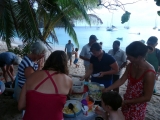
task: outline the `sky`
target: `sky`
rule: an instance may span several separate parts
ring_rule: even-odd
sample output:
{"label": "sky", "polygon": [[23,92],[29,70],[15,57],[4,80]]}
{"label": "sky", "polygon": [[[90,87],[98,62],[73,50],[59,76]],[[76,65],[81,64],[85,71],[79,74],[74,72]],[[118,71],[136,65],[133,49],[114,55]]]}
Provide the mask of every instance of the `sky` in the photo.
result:
{"label": "sky", "polygon": [[[157,15],[157,11],[160,10],[160,7],[156,6],[156,2],[155,4],[154,0],[142,0],[138,2],[133,4],[128,4],[124,6],[126,11],[129,11],[131,14],[129,24],[129,26],[155,26],[155,20],[158,26],[159,24],[160,26],[160,22],[158,24],[158,20],[159,22],[160,20],[160,16]],[[104,24],[98,26],[106,26],[111,24],[111,21],[112,13],[107,10],[107,9],[103,7],[100,9],[96,9],[93,11],[87,12],[95,14],[102,19],[103,23]],[[124,11],[122,9],[118,8],[118,10],[114,11],[113,12],[113,24],[116,26],[124,26],[124,24],[121,24],[121,16],[123,15]],[[127,3],[131,3],[138,0],[120,0],[123,4]],[[79,23],[78,22],[77,26],[87,26],[87,24],[85,22],[81,23],[83,22]],[[92,26],[97,26],[97,24],[92,24]],[[128,24],[127,22],[126,24]]]}

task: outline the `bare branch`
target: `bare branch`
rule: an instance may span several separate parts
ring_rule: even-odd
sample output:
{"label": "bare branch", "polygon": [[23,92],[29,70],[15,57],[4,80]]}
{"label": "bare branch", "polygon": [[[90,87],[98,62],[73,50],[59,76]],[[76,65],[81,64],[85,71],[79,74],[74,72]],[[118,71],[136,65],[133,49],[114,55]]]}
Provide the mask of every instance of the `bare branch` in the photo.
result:
{"label": "bare branch", "polygon": [[[104,3],[101,2],[101,0],[99,0],[99,2],[98,6],[101,5],[109,10],[117,10],[116,7],[118,7],[122,9],[124,11],[126,11],[124,6],[129,4],[133,4],[138,2],[143,0],[139,0],[129,3],[125,3],[124,5],[121,1],[117,0],[107,1]],[[106,4],[107,2],[107,6]],[[111,4],[111,2],[112,2],[112,3]],[[113,2],[114,2],[114,3],[113,4]]]}

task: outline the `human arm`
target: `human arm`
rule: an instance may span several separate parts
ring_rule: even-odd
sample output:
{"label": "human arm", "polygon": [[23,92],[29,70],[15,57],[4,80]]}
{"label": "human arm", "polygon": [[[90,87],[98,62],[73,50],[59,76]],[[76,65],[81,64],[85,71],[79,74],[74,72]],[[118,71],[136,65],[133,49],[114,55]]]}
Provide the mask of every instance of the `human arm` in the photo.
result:
{"label": "human arm", "polygon": [[116,73],[120,70],[119,69],[117,62],[114,62],[114,63],[110,65],[111,69],[111,70],[103,72],[100,72],[100,76],[98,77],[103,77],[105,75],[111,75]]}
{"label": "human arm", "polygon": [[65,53],[66,51],[66,46],[68,45],[65,45]]}
{"label": "human arm", "polygon": [[[108,120],[109,120],[108,117],[108,116],[107,112],[103,111],[105,110],[99,109],[98,105],[95,110],[95,113],[98,115],[102,116],[103,119]],[[97,109],[97,107],[98,107],[98,108]]]}
{"label": "human arm", "polygon": [[129,100],[125,100],[124,103],[125,104],[133,104],[146,102],[150,101],[151,98],[153,93],[154,82],[155,78],[155,74],[152,72],[148,72],[145,76],[143,80],[144,82],[144,86],[143,91],[144,91],[142,96],[141,97]]}
{"label": "human arm", "polygon": [[130,65],[128,65],[125,72],[119,80],[118,80],[113,84],[107,88],[104,89],[104,92],[106,92],[114,89],[117,88],[123,84],[124,84],[127,79],[129,69]]}
{"label": "human arm", "polygon": [[27,67],[24,72],[26,80],[29,76],[30,77],[31,74],[35,72],[33,68],[31,67]]}
{"label": "human arm", "polygon": [[20,97],[18,101],[18,110],[24,110],[26,107],[26,83],[25,83],[20,94]]}
{"label": "human arm", "polygon": [[70,79],[70,86],[69,95],[73,94],[72,93],[72,89],[73,83],[71,79],[72,78],[68,78]]}
{"label": "human arm", "polygon": [[80,54],[79,58],[80,58],[86,61],[90,61],[90,58],[85,57],[87,53],[86,54],[87,50],[85,47],[83,47]]}
{"label": "human arm", "polygon": [[91,62],[89,68],[87,72],[81,79],[82,80],[83,80],[89,77],[93,72],[93,64]]}
{"label": "human arm", "polygon": [[80,58],[86,61],[90,61],[91,60],[87,58],[80,55]]}
{"label": "human arm", "polygon": [[37,62],[38,66],[38,70],[41,70],[43,68],[44,64],[44,57],[42,58]]}
{"label": "human arm", "polygon": [[120,65],[120,70],[127,65],[127,61],[125,52],[124,51],[122,52],[121,61],[123,62],[121,66]]}
{"label": "human arm", "polygon": [[6,71],[9,76],[11,79],[11,81],[14,81],[14,77],[12,72],[11,74],[11,70],[13,73],[13,69],[14,70],[12,65],[6,65]]}

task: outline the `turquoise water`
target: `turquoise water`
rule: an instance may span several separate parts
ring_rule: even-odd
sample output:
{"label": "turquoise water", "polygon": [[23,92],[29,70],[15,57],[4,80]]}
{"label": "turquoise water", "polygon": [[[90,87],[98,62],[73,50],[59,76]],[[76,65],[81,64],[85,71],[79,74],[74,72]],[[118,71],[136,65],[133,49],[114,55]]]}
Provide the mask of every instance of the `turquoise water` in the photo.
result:
{"label": "turquoise water", "polygon": [[[86,44],[87,44],[89,40],[89,36],[93,34],[96,35],[99,40],[97,41],[99,42],[103,42],[103,50],[107,51],[112,48],[112,44],[114,40],[119,37],[119,38],[123,38],[123,40],[121,40],[121,49],[125,50],[126,46],[132,42],[133,41],[138,40],[142,40],[142,39],[146,41],[150,36],[155,36],[159,38],[160,38],[160,31],[156,30],[153,30],[153,26],[149,26],[151,27],[132,27],[129,29],[125,29],[122,27],[117,27],[118,29],[117,31],[113,31],[113,32],[106,31],[106,28],[104,27],[100,27],[99,29],[96,27],[74,27],[75,30],[77,35],[80,47],[80,49]],[[66,32],[65,34],[65,32],[63,28],[57,28],[55,29],[59,42],[59,44],[54,43],[50,45],[52,46],[54,50],[59,49],[64,50],[65,44],[68,43],[68,40],[72,40]],[[160,48],[160,44],[159,43],[157,47]],[[76,48],[76,46],[73,41],[72,42]],[[140,35],[136,34],[139,33],[140,33]]]}
{"label": "turquoise water", "polygon": [[[80,47],[80,49],[86,44],[87,44],[89,40],[89,36],[92,34],[96,35],[99,40],[97,41],[99,42],[103,42],[103,48],[106,52],[107,51],[112,48],[112,44],[114,40],[119,37],[124,39],[119,42],[121,42],[121,46],[120,46],[124,51],[126,47],[126,46],[132,42],[132,41],[139,40],[143,40],[147,41],[147,39],[151,36],[155,36],[159,38],[160,38],[160,31],[156,30],[155,29],[154,31],[152,26],[150,27],[133,27],[129,29],[128,30],[121,27],[116,30],[118,31],[114,31],[112,32],[106,31],[106,28],[104,27],[100,27],[99,29],[96,27],[76,27],[74,28],[76,32],[78,39]],[[56,44],[52,45],[54,49],[60,48],[58,49],[64,49],[65,44],[67,43],[69,39],[71,39],[65,32],[63,28],[56,28],[56,33],[59,40],[59,44],[58,45]],[[140,33],[140,35],[136,34],[139,33]],[[159,47],[160,47],[160,45],[156,46]],[[74,43],[72,40],[73,43],[74,45]]]}

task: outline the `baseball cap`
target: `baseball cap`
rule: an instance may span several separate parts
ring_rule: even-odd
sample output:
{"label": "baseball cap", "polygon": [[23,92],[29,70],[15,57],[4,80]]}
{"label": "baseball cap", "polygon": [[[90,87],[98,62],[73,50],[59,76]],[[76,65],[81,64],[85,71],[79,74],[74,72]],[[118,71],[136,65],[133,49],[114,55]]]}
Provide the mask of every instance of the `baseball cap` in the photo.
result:
{"label": "baseball cap", "polygon": [[152,45],[156,44],[158,42],[158,38],[154,36],[152,36],[148,39],[147,44]]}
{"label": "baseball cap", "polygon": [[89,40],[98,40],[96,36],[95,35],[91,35],[89,38]]}

